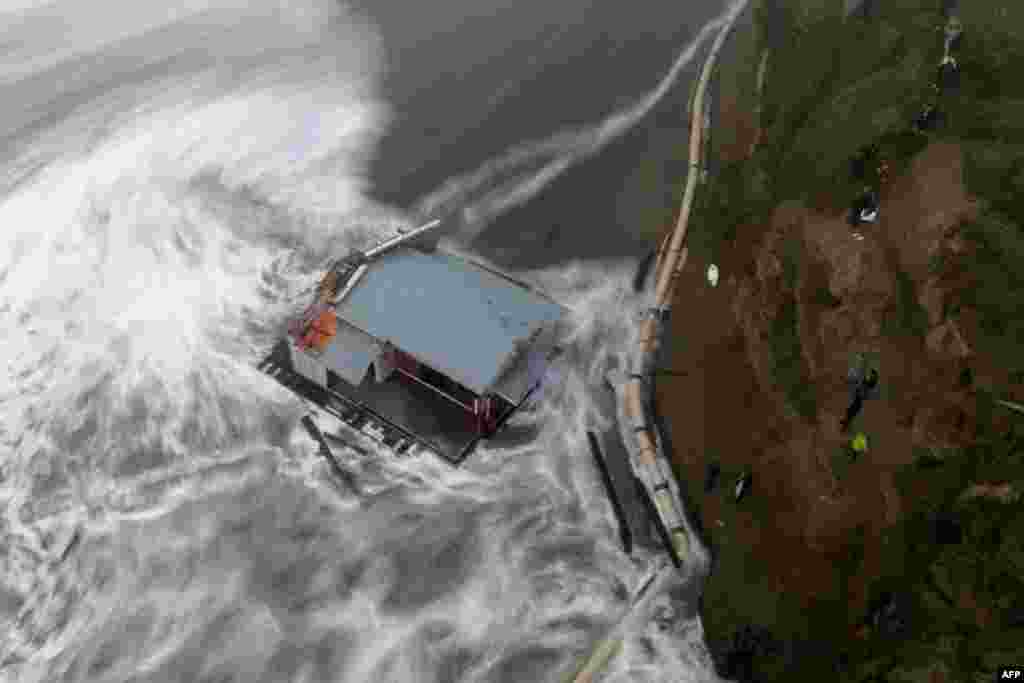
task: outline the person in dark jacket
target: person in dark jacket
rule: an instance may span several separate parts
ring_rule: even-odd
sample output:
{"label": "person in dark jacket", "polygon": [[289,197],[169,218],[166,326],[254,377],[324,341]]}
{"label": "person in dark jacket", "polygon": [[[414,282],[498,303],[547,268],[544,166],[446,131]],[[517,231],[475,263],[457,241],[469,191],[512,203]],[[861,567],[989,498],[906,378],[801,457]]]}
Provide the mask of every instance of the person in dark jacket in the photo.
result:
{"label": "person in dark jacket", "polygon": [[954,93],[959,89],[960,83],[960,71],[956,60],[951,57],[945,57],[938,68],[937,85],[940,93],[945,94]]}
{"label": "person in dark jacket", "polygon": [[714,491],[718,484],[721,473],[720,465],[716,462],[708,463],[706,470],[705,483],[705,493],[710,493]]}
{"label": "person in dark jacket", "polygon": [[848,429],[853,419],[858,415],[862,408],[864,400],[872,398],[876,395],[876,390],[879,378],[878,371],[871,367],[863,376],[850,378],[853,379],[851,390],[851,402],[840,424],[843,431]]}
{"label": "person in dark jacket", "polygon": [[854,203],[851,208],[849,215],[849,223],[852,227],[856,227],[864,223],[873,223],[877,220],[879,211],[879,200],[877,192],[869,187],[867,187],[862,194]]}
{"label": "person in dark jacket", "polygon": [[866,181],[869,165],[876,160],[879,152],[877,145],[872,144],[861,148],[851,160],[850,164],[851,178],[857,181]]}
{"label": "person in dark jacket", "polygon": [[752,473],[748,470],[739,476],[734,485],[734,499],[737,503],[750,494],[752,483]]}
{"label": "person in dark jacket", "polygon": [[919,132],[924,132],[933,131],[941,126],[945,118],[943,113],[933,104],[928,104],[917,117],[914,122],[914,128]]}

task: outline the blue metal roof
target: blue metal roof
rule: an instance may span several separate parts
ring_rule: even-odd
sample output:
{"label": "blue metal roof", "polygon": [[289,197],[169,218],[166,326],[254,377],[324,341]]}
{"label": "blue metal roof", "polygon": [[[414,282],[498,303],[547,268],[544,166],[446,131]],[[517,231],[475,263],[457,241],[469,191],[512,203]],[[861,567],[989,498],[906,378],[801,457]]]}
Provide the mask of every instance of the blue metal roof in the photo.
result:
{"label": "blue metal roof", "polygon": [[486,392],[507,367],[519,349],[540,328],[561,318],[565,311],[563,307],[495,273],[440,250],[425,252],[406,247],[399,247],[371,263],[364,276],[337,308],[339,318],[381,341],[386,341],[477,393]]}

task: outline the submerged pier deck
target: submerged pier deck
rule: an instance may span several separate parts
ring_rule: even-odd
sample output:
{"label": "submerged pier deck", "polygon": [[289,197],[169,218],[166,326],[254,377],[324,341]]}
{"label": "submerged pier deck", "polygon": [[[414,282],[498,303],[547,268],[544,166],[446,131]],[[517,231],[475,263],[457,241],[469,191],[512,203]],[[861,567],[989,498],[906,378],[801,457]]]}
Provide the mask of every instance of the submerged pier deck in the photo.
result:
{"label": "submerged pier deck", "polygon": [[337,418],[350,429],[376,441],[400,457],[426,451],[432,453],[455,465],[460,464],[469,450],[476,444],[477,436],[467,424],[465,413],[424,387],[398,373],[382,383],[369,381],[354,389],[343,384],[327,389],[307,380],[292,367],[286,344],[283,340],[258,367],[283,385]]}

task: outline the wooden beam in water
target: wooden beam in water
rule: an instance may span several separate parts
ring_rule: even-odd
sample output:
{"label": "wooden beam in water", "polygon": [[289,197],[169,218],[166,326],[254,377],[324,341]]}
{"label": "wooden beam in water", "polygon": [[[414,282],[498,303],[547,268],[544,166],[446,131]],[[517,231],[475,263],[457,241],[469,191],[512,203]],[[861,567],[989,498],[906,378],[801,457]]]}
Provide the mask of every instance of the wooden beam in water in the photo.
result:
{"label": "wooden beam in water", "polygon": [[632,532],[625,518],[623,507],[615,489],[612,478],[605,461],[598,437],[594,432],[588,430],[587,435],[591,450],[604,484],[615,515],[618,521],[623,549],[626,554],[632,554]]}

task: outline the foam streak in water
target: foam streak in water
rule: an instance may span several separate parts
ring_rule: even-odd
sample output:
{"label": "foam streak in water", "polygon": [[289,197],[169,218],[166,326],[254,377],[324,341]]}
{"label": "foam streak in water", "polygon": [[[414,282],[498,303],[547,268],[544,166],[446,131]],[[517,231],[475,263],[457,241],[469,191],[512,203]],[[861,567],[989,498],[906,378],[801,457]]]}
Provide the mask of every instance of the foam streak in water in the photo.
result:
{"label": "foam streak in water", "polygon": [[422,215],[443,217],[450,222],[457,222],[458,238],[471,241],[497,216],[528,201],[574,165],[595,155],[634,126],[651,111],[672,88],[685,68],[691,64],[705,42],[743,8],[742,2],[731,6],[724,14],[705,25],[691,42],[678,56],[656,87],[634,104],[614,113],[598,124],[579,130],[562,131],[544,140],[518,145],[499,157],[487,162],[474,172],[451,179],[417,203],[417,210]]}
{"label": "foam streak in water", "polygon": [[[105,674],[66,670],[89,631],[100,633],[124,591],[141,577],[131,561],[100,582],[88,575],[101,570],[103,552],[81,567],[62,564],[62,539],[78,528],[89,539],[103,539],[130,524],[154,524],[177,509],[265,481],[273,460],[290,446],[284,436],[298,415],[283,393],[249,365],[260,348],[253,331],[274,328],[275,303],[290,287],[284,241],[325,245],[347,216],[368,213],[366,167],[368,151],[387,124],[387,110],[376,97],[377,41],[367,27],[326,0],[252,4],[230,0],[191,0],[187,3],[42,3],[0,13],[0,82],[5,102],[0,119],[0,292],[0,468],[0,673],[24,681],[56,679],[52,665],[69,672],[66,680],[93,679]],[[84,541],[78,551],[91,554],[95,545]]]}

